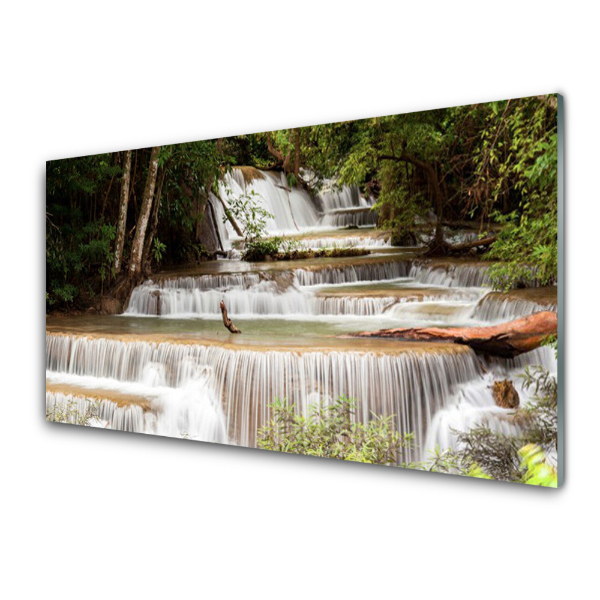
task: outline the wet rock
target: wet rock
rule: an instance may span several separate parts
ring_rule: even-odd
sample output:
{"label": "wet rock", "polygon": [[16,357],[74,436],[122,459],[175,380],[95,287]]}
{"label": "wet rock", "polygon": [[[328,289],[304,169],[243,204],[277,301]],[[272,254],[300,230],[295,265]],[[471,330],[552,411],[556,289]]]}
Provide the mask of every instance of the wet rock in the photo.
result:
{"label": "wet rock", "polygon": [[494,382],[492,391],[494,400],[498,407],[513,409],[518,407],[520,402],[518,393],[513,384],[510,380],[507,379]]}
{"label": "wet rock", "polygon": [[123,308],[121,303],[118,299],[111,297],[102,297],[100,305],[100,310],[102,314],[113,315],[121,313]]}
{"label": "wet rock", "polygon": [[418,245],[419,241],[417,237],[414,232],[410,231],[406,231],[399,233],[394,233],[391,242],[392,246],[405,247],[413,247]]}
{"label": "wet rock", "polygon": [[284,271],[274,274],[271,280],[275,281],[277,288],[278,293],[284,293],[291,287],[294,285],[294,275],[293,271]]}

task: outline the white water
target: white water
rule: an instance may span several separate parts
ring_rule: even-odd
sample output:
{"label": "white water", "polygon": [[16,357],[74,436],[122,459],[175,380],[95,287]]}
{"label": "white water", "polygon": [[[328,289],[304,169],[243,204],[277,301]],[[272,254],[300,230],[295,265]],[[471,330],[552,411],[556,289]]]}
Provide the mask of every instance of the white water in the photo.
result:
{"label": "white water", "polygon": [[[252,318],[285,316],[289,318],[329,316],[352,316],[365,317],[385,314],[386,319],[396,319],[407,326],[429,325],[445,325],[492,324],[528,315],[540,310],[555,310],[555,306],[517,299],[501,299],[484,287],[488,280],[486,265],[451,265],[431,266],[423,262],[399,262],[367,263],[317,269],[296,269],[273,278],[267,273],[252,273],[163,279],[155,283],[150,280],[134,289],[125,315],[220,319],[220,302],[224,299],[230,315],[240,318]],[[388,281],[391,291],[395,286],[416,288],[431,287],[441,290],[398,299],[391,293],[387,296],[326,296],[325,286],[366,285]]]}
{"label": "white water", "polygon": [[324,215],[321,222],[321,226],[327,228],[371,227],[377,224],[378,220],[378,214],[369,208],[359,207],[350,209],[334,210]]}
{"label": "white water", "polygon": [[345,210],[355,208],[369,208],[374,204],[371,199],[368,200],[361,195],[357,186],[344,186],[338,189],[329,182],[324,185],[324,187],[318,195],[318,199],[322,205],[322,212],[326,213],[338,210]]}
{"label": "white water", "polygon": [[431,265],[417,262],[411,266],[409,273],[410,277],[423,284],[445,287],[487,287],[490,283],[487,265],[458,264],[438,265]]}
{"label": "white water", "polygon": [[306,250],[335,249],[345,248],[361,248],[370,249],[391,248],[391,237],[351,236],[344,237],[338,236],[336,237],[328,237],[300,239],[296,241],[297,249]]}
{"label": "white water", "polygon": [[491,323],[495,322],[512,320],[520,317],[529,315],[539,311],[546,310],[556,311],[556,303],[539,303],[522,299],[506,299],[500,300],[493,293],[482,298],[477,305],[473,313],[473,318]]}
{"label": "white water", "polygon": [[[291,234],[335,227],[374,225],[377,221],[377,214],[369,209],[373,202],[360,196],[357,187],[344,187],[339,190],[324,191],[314,199],[303,189],[294,187],[290,190],[284,174],[271,172],[260,171],[261,176],[246,182],[241,170],[233,168],[219,184],[219,196],[221,200],[214,198],[213,207],[218,208],[219,218],[222,223],[224,214],[222,202],[229,205],[233,199],[243,196],[252,196],[260,206],[274,216],[266,221],[267,230],[270,235]],[[228,222],[220,232],[221,236],[230,240],[236,237],[232,227]]]}
{"label": "white water", "polygon": [[[98,418],[91,418],[88,424],[93,427],[108,428],[123,431],[145,433],[145,423],[144,412],[141,406],[133,404],[119,408],[117,403],[107,400],[97,400],[96,398],[78,394],[66,394],[59,392],[46,391],[46,409],[53,412],[61,407],[71,406],[79,417],[83,417],[94,404],[98,407]],[[69,422],[74,423],[74,415],[69,412]]]}
{"label": "white water", "polygon": [[[516,432],[508,411],[495,406],[490,387],[494,377],[510,377],[518,385],[517,373],[527,364],[542,364],[555,371],[555,362],[551,349],[541,349],[510,361],[497,360],[489,363],[484,372],[472,351],[419,353],[407,352],[396,355],[380,355],[350,351],[304,352],[232,350],[211,346],[164,343],[131,342],[47,334],[47,378],[50,383],[61,384],[106,391],[143,396],[150,400],[153,411],[142,415],[139,408],[120,408],[104,403],[102,417],[108,427],[180,437],[184,432],[197,439],[254,446],[257,431],[268,414],[268,405],[276,398],[286,398],[304,413],[309,403],[322,399],[328,402],[342,394],[358,399],[357,419],[364,420],[372,413],[395,415],[400,432],[415,432],[416,448],[408,457],[412,460],[424,458],[423,448],[452,447],[455,440],[450,428],[462,430],[477,424],[485,424],[498,431]],[[55,401],[56,395],[48,393],[47,402]],[[520,389],[522,399],[529,397]]]}
{"label": "white water", "polygon": [[[230,257],[238,258],[237,252],[232,250],[232,241],[240,239],[232,226],[225,218],[224,205],[229,206],[232,199],[251,195],[260,206],[274,216],[266,222],[269,235],[281,235],[340,228],[355,228],[372,227],[378,224],[378,213],[372,209],[375,199],[362,196],[357,186],[343,186],[338,188],[332,181],[326,181],[322,190],[313,199],[304,189],[297,187],[290,189],[284,173],[254,170],[259,175],[247,183],[241,169],[233,168],[219,183],[217,196],[211,193],[209,200],[213,209],[218,231],[224,250],[231,252]],[[309,249],[353,247],[376,248],[390,245],[389,239],[385,241],[362,239],[359,243],[350,236],[338,242],[325,237],[322,241],[316,239],[299,242],[299,247]],[[444,230],[445,241],[451,244],[457,244],[475,240],[479,234],[475,231],[462,231]],[[425,233],[420,235],[422,242],[427,243],[433,238],[433,234]]]}
{"label": "white water", "polygon": [[[385,309],[396,301],[393,297],[378,298],[334,297],[318,297],[315,292],[291,288],[282,293],[277,292],[277,283],[270,281],[264,281],[248,289],[234,289],[227,291],[201,291],[163,290],[160,294],[160,312],[161,316],[183,317],[221,318],[220,301],[224,301],[230,313],[238,318],[254,318],[261,317],[272,318],[279,315],[288,317],[297,316],[344,315],[365,316],[381,314]],[[127,314],[156,315],[158,298],[150,293],[137,292],[136,298],[132,298],[131,309]]]}
{"label": "white water", "polygon": [[[425,268],[405,262],[372,263],[317,269],[295,269],[289,278],[293,283],[282,289],[281,283],[264,275],[253,274],[192,277],[162,280],[156,283],[149,281],[134,289],[125,315],[220,318],[220,301],[224,300],[231,315],[243,318],[280,315],[297,316],[342,315],[365,316],[380,314],[393,305],[386,315],[407,320],[413,314],[419,323],[435,314],[456,318],[442,318],[441,322],[459,322],[472,316],[477,302],[486,291],[478,288],[470,290],[453,287],[456,283],[480,283],[486,274],[482,269],[467,266],[450,270]],[[406,301],[397,302],[393,296],[379,297],[322,297],[317,294],[323,286],[354,284],[366,284],[388,280],[391,284],[420,286],[431,284],[455,290],[452,294],[444,293],[443,300],[433,294],[411,308]],[[437,324],[441,319],[433,319]]]}
{"label": "white water", "polygon": [[438,446],[443,449],[450,448],[455,449],[458,445],[456,432],[465,432],[472,428],[479,426],[486,427],[495,432],[518,436],[521,427],[512,418],[514,411],[496,406],[491,390],[494,380],[507,378],[512,381],[519,394],[521,407],[535,402],[533,390],[524,388],[521,376],[526,365],[540,365],[556,376],[556,362],[553,349],[541,348],[511,360],[499,359],[490,360],[486,367],[487,372],[467,386],[463,386],[453,398],[448,400],[445,407],[437,412],[428,430],[421,459],[426,461],[431,455],[432,450]]}
{"label": "white water", "polygon": [[[300,353],[279,351],[231,350],[213,346],[120,341],[48,334],[47,339],[47,376],[50,383],[72,385],[122,393],[139,394],[142,387],[146,397],[160,399],[159,415],[171,406],[176,412],[161,426],[161,415],[153,431],[165,435],[180,434],[185,424],[194,421],[187,414],[193,397],[205,408],[215,409],[214,398],[221,398],[231,441],[243,445],[254,445],[256,433],[274,399],[285,398],[296,404],[299,411],[305,411],[309,403],[321,399],[329,402],[342,394],[358,399],[358,419],[367,419],[371,411],[396,415],[401,431],[414,431],[419,445],[424,441],[425,432],[434,414],[456,391],[458,385],[478,378],[481,372],[478,361],[470,351],[418,353],[409,352],[393,355],[341,351]],[[202,373],[202,390],[190,390],[190,373]],[[181,407],[181,398],[190,400]],[[180,422],[182,410],[187,418]],[[148,424],[144,422],[144,431],[148,432]]]}
{"label": "white water", "polygon": [[361,282],[377,282],[408,277],[409,265],[405,262],[386,262],[384,263],[368,263],[316,269],[298,269],[294,271],[295,280],[299,286],[305,287],[310,286],[337,285]]}
{"label": "white water", "polygon": [[[47,383],[67,385],[96,391],[101,390],[110,396],[111,392],[145,398],[151,403],[152,412],[144,412],[139,405],[131,404],[120,408],[115,402],[105,401],[100,402],[100,415],[103,426],[114,429],[174,437],[186,436],[198,440],[228,444],[227,427],[220,400],[208,384],[208,370],[192,360],[181,359],[175,378],[169,377],[164,362],[152,360],[146,344],[137,344],[133,347],[117,342],[107,343],[101,338],[91,344],[84,338],[54,336],[47,340]],[[84,396],[47,392],[47,408],[58,402],[76,400],[79,413],[85,410]]]}
{"label": "white water", "polygon": [[[542,364],[554,372],[557,366],[550,351],[540,350],[510,361],[487,361],[485,371],[476,355],[465,347],[452,352],[433,347],[427,352],[386,353],[392,346],[380,345],[380,354],[352,350],[306,351],[229,349],[210,345],[89,338],[48,334],[47,339],[47,382],[82,390],[80,394],[47,393],[47,405],[73,400],[82,411],[87,397],[103,397],[99,425],[121,430],[255,446],[257,432],[269,416],[269,406],[277,397],[295,403],[298,411],[305,413],[309,404],[319,400],[329,402],[343,394],[358,400],[357,419],[368,421],[372,412],[394,416],[400,432],[415,432],[416,446],[406,460],[424,459],[426,447],[453,447],[456,439],[451,429],[464,430],[479,423],[510,434],[518,432],[510,412],[494,405],[490,386],[494,379],[509,377],[514,381],[527,364]],[[504,300],[490,295],[487,265],[377,259],[376,264],[367,259],[350,264],[276,272],[267,271],[166,278],[146,282],[133,291],[125,316],[220,319],[219,302],[224,299],[232,319],[269,319],[309,321],[316,330],[325,322],[357,324],[355,330],[379,328],[383,322],[398,326],[486,324],[514,318],[548,307],[524,300]],[[210,197],[222,243],[228,250],[236,236],[230,224],[223,222],[223,206],[233,195],[255,192],[262,206],[275,216],[268,223],[269,233],[280,235],[338,227],[365,225],[378,218],[356,189],[327,190],[314,200],[301,190],[289,190],[281,176],[267,173],[247,185],[240,170],[234,169],[221,184],[219,195]],[[391,240],[371,237],[362,232],[357,236],[324,234],[322,238],[299,240],[301,248],[356,247],[385,248]],[[335,295],[325,286],[360,286],[362,292],[379,286],[379,294]],[[146,399],[143,405],[115,403],[110,394]],[[400,288],[415,288],[413,296],[393,295]],[[521,390],[523,402],[529,397]]]}

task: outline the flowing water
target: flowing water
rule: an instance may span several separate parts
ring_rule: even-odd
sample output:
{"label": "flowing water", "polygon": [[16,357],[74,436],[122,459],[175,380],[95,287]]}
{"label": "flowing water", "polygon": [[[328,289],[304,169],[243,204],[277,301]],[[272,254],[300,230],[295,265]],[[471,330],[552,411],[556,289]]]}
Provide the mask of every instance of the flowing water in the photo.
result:
{"label": "flowing water", "polygon": [[[512,360],[483,360],[465,346],[348,338],[347,333],[391,327],[489,325],[547,309],[556,310],[555,289],[507,296],[491,292],[487,264],[461,261],[423,261],[413,250],[391,248],[390,236],[366,227],[377,221],[371,200],[361,197],[356,188],[327,189],[314,199],[301,189],[289,189],[281,175],[256,172],[252,178],[237,168],[220,184],[219,197],[211,197],[223,246],[230,250],[236,239],[232,226],[221,219],[232,195],[253,193],[273,216],[268,225],[271,235],[296,235],[301,248],[370,247],[371,254],[359,257],[251,264],[232,258],[155,276],[134,289],[124,314],[115,317],[92,315],[47,320],[46,353],[47,409],[69,406],[82,415],[92,401],[99,407],[91,425],[129,431],[256,447],[258,431],[269,416],[269,406],[277,397],[292,402],[301,414],[315,401],[331,402],[342,394],[357,399],[356,419],[366,421],[373,412],[392,416],[400,432],[414,432],[415,446],[404,459],[421,460],[434,446],[451,447],[456,443],[455,432],[481,423],[506,434],[519,432],[511,411],[495,406],[490,388],[494,380],[508,378],[514,382],[524,403],[531,399],[517,377],[527,365],[542,364],[554,373],[557,367],[552,352],[544,348]],[[243,333],[233,336],[222,325],[219,304],[224,299],[230,316]]]}

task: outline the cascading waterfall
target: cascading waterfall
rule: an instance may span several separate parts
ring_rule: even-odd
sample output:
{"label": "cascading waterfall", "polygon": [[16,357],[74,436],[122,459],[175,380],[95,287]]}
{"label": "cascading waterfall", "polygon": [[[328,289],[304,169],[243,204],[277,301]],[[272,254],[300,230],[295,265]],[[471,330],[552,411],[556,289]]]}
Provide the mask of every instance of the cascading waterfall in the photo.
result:
{"label": "cascading waterfall", "polygon": [[336,237],[310,238],[296,240],[297,249],[306,250],[334,249],[337,248],[363,248],[368,249],[391,248],[391,237],[353,236],[344,237],[338,236]]}
{"label": "cascading waterfall", "polygon": [[226,219],[225,212],[221,199],[216,196],[211,192],[208,200],[214,214],[215,225],[223,250],[227,251],[231,251],[232,247],[232,241],[237,239],[238,237],[230,222]]}
{"label": "cascading waterfall", "polygon": [[312,199],[308,193],[295,187],[290,190],[283,173],[276,174],[269,172],[255,171],[258,175],[250,181],[246,181],[241,170],[237,169],[232,169],[219,184],[219,195],[228,206],[232,198],[247,195],[252,196],[260,206],[274,216],[267,220],[267,230],[272,234],[295,233],[318,226],[320,219],[319,214]]}
{"label": "cascading waterfall", "polygon": [[[436,285],[446,287],[481,287],[487,280],[486,266],[459,265],[454,268],[429,266],[402,261],[377,263],[365,263],[315,269],[296,269],[289,274],[294,283],[281,289],[280,284],[267,274],[250,273],[226,275],[209,275],[159,280],[156,284],[150,280],[135,288],[131,296],[125,315],[196,316],[220,316],[219,302],[224,299],[231,313],[241,316],[350,314],[360,316],[370,315],[391,305],[390,299],[366,298],[330,299],[326,302],[312,291],[305,289],[324,286],[413,279],[421,285]],[[480,299],[481,293],[458,291],[453,295],[454,302],[446,314],[454,313],[458,316],[469,316],[475,307],[473,303]],[[412,310],[424,317],[429,312],[425,305],[411,309],[402,305],[389,314],[399,316]],[[446,310],[439,301],[440,312]],[[435,302],[435,297],[423,299]],[[464,301],[463,305],[457,305],[455,301]]]}
{"label": "cascading waterfall", "polygon": [[[481,324],[490,324],[525,316],[540,310],[556,310],[555,303],[541,304],[527,300],[499,298],[485,287],[489,281],[487,265],[471,264],[430,264],[418,261],[389,261],[374,263],[362,263],[313,269],[298,269],[280,272],[274,276],[268,272],[213,275],[164,279],[155,282],[149,280],[134,289],[125,316],[196,317],[214,319],[220,318],[220,301],[224,300],[231,314],[244,318],[287,316],[291,318],[328,316],[368,316],[381,315],[410,324],[467,324],[469,320]],[[367,295],[347,296],[320,294],[318,288],[325,286],[378,283],[384,281],[394,284],[429,286],[440,289],[439,293],[420,294],[413,297],[397,298],[392,295],[371,297]]]}
{"label": "cascading waterfall", "polygon": [[98,407],[98,417],[89,418],[89,426],[107,428],[123,431],[145,433],[144,412],[141,406],[133,404],[121,407],[115,402],[108,400],[99,400],[94,397],[88,397],[84,395],[46,391],[46,410],[52,412],[71,406],[73,410],[69,411],[68,418],[69,422],[75,423],[75,416],[83,418],[93,405]]}
{"label": "cascading waterfall", "polygon": [[512,381],[520,396],[520,407],[536,402],[534,390],[525,388],[520,375],[528,365],[537,365],[556,375],[557,363],[552,348],[543,347],[512,359],[488,358],[485,365],[485,371],[479,379],[462,386],[454,397],[448,400],[445,407],[437,412],[428,430],[422,454],[421,461],[429,458],[431,450],[438,446],[444,449],[455,449],[458,445],[456,432],[465,432],[477,426],[486,427],[495,432],[515,436],[521,432],[520,420],[514,418],[514,411],[496,406],[491,391],[494,380],[507,378]]}
{"label": "cascading waterfall", "polygon": [[[231,314],[235,314],[239,318],[246,318],[286,316],[290,317],[297,316],[344,315],[367,316],[380,314],[396,300],[392,297],[371,298],[367,297],[319,297],[312,291],[303,290],[292,287],[279,294],[275,281],[263,281],[250,288],[241,289],[201,291],[197,289],[186,291],[174,289],[138,291],[132,299],[127,315],[155,315],[181,317],[221,318],[220,303],[223,299]],[[154,295],[158,290],[160,295]]]}
{"label": "cascading waterfall", "polygon": [[345,210],[353,208],[370,208],[373,204],[372,200],[368,200],[361,196],[358,186],[346,186],[336,189],[331,182],[326,182],[322,190],[318,195],[318,199],[322,204],[322,212],[326,213],[337,210]]}
{"label": "cascading waterfall", "polygon": [[[379,355],[369,352],[303,352],[233,350],[212,346],[132,341],[47,334],[47,375],[55,384],[111,386],[125,392],[132,392],[131,384],[157,387],[159,403],[152,402],[159,415],[171,393],[177,394],[189,387],[192,373],[202,373],[203,394],[194,394],[202,399],[209,397],[221,399],[231,442],[254,447],[258,428],[264,423],[274,398],[286,399],[296,405],[298,411],[306,412],[309,403],[319,400],[330,401],[342,394],[357,399],[357,419],[366,420],[372,412],[395,416],[401,432],[415,432],[416,449],[408,458],[416,458],[433,415],[455,394],[459,386],[482,376],[480,365],[474,354],[466,348],[428,352],[408,352]],[[177,426],[166,429],[181,434],[181,424],[176,418]],[[156,433],[164,434],[157,425]],[[150,427],[145,419],[144,430]],[[171,404],[179,406],[179,399]]]}
{"label": "cascading waterfall", "polygon": [[[459,431],[480,423],[508,434],[519,430],[509,411],[496,407],[489,387],[495,378],[514,377],[528,364],[542,364],[555,371],[555,359],[545,351],[536,351],[509,361],[489,359],[485,364],[467,347],[433,345],[425,351],[382,344],[379,353],[351,349],[315,351],[229,349],[216,345],[142,341],[47,334],[47,381],[54,387],[45,397],[49,408],[71,401],[81,413],[90,399],[99,398],[99,420],[92,425],[128,431],[254,446],[258,431],[270,415],[270,404],[278,397],[294,404],[297,411],[305,414],[311,402],[330,402],[343,395],[357,399],[357,420],[367,421],[373,413],[393,416],[399,432],[414,432],[416,447],[405,456],[405,460],[423,459],[426,447],[454,447],[453,428]],[[221,299],[235,319],[315,319],[343,319],[341,329],[361,316],[410,325],[488,323],[532,313],[542,305],[524,300],[497,300],[489,290],[488,265],[401,259],[383,256],[324,266],[284,270],[265,268],[260,271],[167,277],[147,281],[133,290],[125,316],[196,317],[219,320]],[[284,175],[233,169],[220,184],[218,196],[211,195],[212,216],[222,246],[233,254],[232,241],[239,239],[230,223],[224,219],[226,206],[235,195],[254,194],[260,204],[275,216],[266,224],[270,234],[279,235],[335,227],[368,225],[377,221],[377,214],[370,210],[373,201],[362,198],[356,188],[323,191],[316,199],[299,189],[289,190]],[[369,236],[363,232],[359,234],[298,239],[298,248],[387,248],[391,238]],[[342,295],[325,288],[340,285],[359,285],[359,292]],[[381,289],[372,295],[367,292],[376,285]],[[79,390],[63,394],[59,389]]]}
{"label": "cascading waterfall", "polygon": [[[226,174],[219,184],[219,196],[221,201],[213,202],[214,207],[218,204],[219,217],[222,221],[225,213],[220,202],[229,205],[232,199],[246,195],[254,198],[260,206],[274,216],[268,220],[266,226],[270,235],[288,234],[311,230],[338,227],[373,225],[377,223],[377,214],[370,210],[373,201],[361,197],[356,186],[321,192],[314,200],[304,189],[296,187],[290,189],[285,174],[253,170],[251,177],[246,178],[243,169],[235,168]],[[230,239],[236,237],[229,223],[220,233]]]}
{"label": "cascading waterfall", "polygon": [[324,215],[321,223],[323,227],[328,228],[366,227],[372,227],[378,223],[378,214],[369,208],[361,207],[335,210]]}
{"label": "cascading waterfall", "polygon": [[[74,336],[48,335],[47,340],[47,382],[56,385],[65,385],[104,391],[108,398],[100,402],[100,420],[109,428],[174,437],[188,436],[193,439],[228,444],[227,426],[220,399],[209,384],[209,370],[185,352],[156,353],[153,345],[144,342],[128,343],[101,338],[93,340]],[[133,404],[121,407],[109,400],[112,392],[146,398],[153,409],[145,414],[140,406]],[[47,402],[64,402],[72,396],[54,392],[47,392]],[[86,405],[80,396],[73,396],[77,403],[78,412],[82,413]]]}
{"label": "cascading waterfall", "polygon": [[402,261],[396,262],[368,263],[316,269],[296,269],[294,273],[297,284],[304,287],[322,285],[336,285],[360,282],[376,282],[397,279],[408,276],[409,268],[409,263]]}
{"label": "cascading waterfall", "polygon": [[371,198],[367,199],[362,196],[357,186],[345,186],[340,189],[336,189],[330,185],[318,194],[318,199],[323,207],[323,214],[321,222],[321,227],[332,228],[359,227],[374,226],[378,221],[378,213],[371,209],[374,202]]}
{"label": "cascading waterfall", "polygon": [[489,267],[485,265],[462,264],[432,265],[415,262],[410,269],[409,276],[422,284],[446,287],[484,287],[490,285],[489,272]]}
{"label": "cascading waterfall", "polygon": [[[385,263],[369,263],[313,270],[297,269],[293,271],[294,285],[281,290],[280,285],[266,274],[205,275],[200,277],[191,277],[159,280],[156,284],[150,280],[133,290],[125,315],[183,316],[220,315],[219,302],[224,298],[231,313],[236,315],[303,314],[309,315],[332,314],[326,309],[333,306],[333,302],[324,302],[301,288],[322,285],[399,279],[407,275],[408,267],[406,262],[389,262]],[[372,299],[363,298],[344,303],[340,301],[337,305],[346,307],[344,314],[370,315],[376,306],[388,306],[388,302],[382,304]],[[349,306],[355,306],[357,313],[348,313]]]}
{"label": "cascading waterfall", "polygon": [[535,312],[547,310],[556,311],[557,307],[556,303],[540,303],[528,300],[515,298],[499,298],[494,294],[488,294],[481,299],[477,305],[473,313],[473,318],[479,320],[489,322],[497,322],[508,321],[535,313]]}
{"label": "cascading waterfall", "polygon": [[155,286],[161,289],[184,289],[188,290],[197,289],[202,291],[211,290],[224,290],[234,288],[247,288],[258,283],[261,279],[260,275],[256,273],[243,273],[239,274],[230,274],[204,275],[193,277],[164,278],[159,280],[155,283],[148,279],[141,287],[146,286]]}

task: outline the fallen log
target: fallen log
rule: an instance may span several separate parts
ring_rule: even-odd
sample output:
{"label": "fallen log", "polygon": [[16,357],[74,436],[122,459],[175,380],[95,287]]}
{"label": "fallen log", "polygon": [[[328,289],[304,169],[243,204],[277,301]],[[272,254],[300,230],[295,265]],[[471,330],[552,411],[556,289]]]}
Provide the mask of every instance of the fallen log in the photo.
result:
{"label": "fallen log", "polygon": [[541,311],[528,316],[508,322],[486,327],[451,327],[447,328],[433,327],[429,328],[385,329],[373,332],[368,331],[350,334],[354,337],[387,338],[409,341],[450,342],[469,346],[478,353],[511,358],[539,347],[547,337],[557,332],[557,313],[552,311]]}
{"label": "fallen log", "polygon": [[462,243],[461,244],[449,245],[451,253],[458,253],[475,248],[482,247],[486,247],[492,245],[496,240],[498,236],[489,236],[484,238]]}
{"label": "fallen log", "polygon": [[454,245],[450,244],[444,240],[440,243],[436,242],[435,239],[431,241],[425,254],[425,256],[447,256],[457,254],[462,254],[474,249],[480,249],[485,248],[491,245],[496,241],[497,237],[496,235]]}
{"label": "fallen log", "polygon": [[222,314],[224,326],[232,333],[237,334],[243,333],[236,327],[228,316],[226,307],[223,299],[220,303],[220,307]]}

